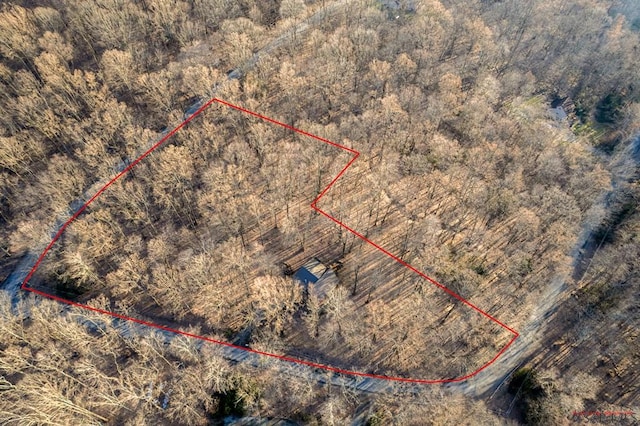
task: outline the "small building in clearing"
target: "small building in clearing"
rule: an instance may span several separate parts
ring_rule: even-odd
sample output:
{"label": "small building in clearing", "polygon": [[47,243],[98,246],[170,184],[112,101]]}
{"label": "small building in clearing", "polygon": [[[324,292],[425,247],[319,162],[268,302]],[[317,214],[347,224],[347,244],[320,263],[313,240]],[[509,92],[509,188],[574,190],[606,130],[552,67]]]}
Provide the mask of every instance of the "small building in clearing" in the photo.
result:
{"label": "small building in clearing", "polygon": [[304,286],[305,292],[308,295],[314,294],[319,300],[323,300],[326,296],[338,283],[338,279],[332,268],[323,264],[319,259],[313,258],[308,261],[294,273],[294,278],[297,280]]}
{"label": "small building in clearing", "polygon": [[551,118],[557,122],[571,125],[576,122],[577,118],[575,114],[575,106],[573,102],[570,98],[566,97],[564,98],[556,98],[551,101],[550,108],[548,108],[548,112]]}

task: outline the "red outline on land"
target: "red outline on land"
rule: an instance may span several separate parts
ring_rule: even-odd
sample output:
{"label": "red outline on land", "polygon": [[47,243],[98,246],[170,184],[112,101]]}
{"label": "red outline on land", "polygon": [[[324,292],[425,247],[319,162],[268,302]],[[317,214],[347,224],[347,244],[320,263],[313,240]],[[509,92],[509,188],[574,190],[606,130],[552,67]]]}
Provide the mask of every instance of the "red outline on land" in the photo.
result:
{"label": "red outline on land", "polygon": [[[518,337],[519,333],[514,330],[454,292],[356,231],[317,207],[318,202],[354,162],[361,155],[358,151],[314,135],[286,124],[216,98],[212,98],[193,114],[172,130],[103,186],[63,224],[39,257],[21,285],[21,289],[56,301],[113,317],[216,344],[284,361],[347,375],[401,382],[425,384],[433,384],[463,381],[477,374],[495,362]],[[513,334],[512,339],[487,363],[475,371],[462,377],[436,380],[418,379],[379,375],[347,370],[286,356],[265,352],[194,334],[86,305],[62,298],[27,286],[29,281],[49,251],[70,224],[99,196],[116,181],[128,172],[146,157],[214,102],[223,105],[320,141],[336,147],[354,155],[346,165],[312,202],[311,207],[316,211],[382,252],[389,257],[422,277],[448,294]]]}

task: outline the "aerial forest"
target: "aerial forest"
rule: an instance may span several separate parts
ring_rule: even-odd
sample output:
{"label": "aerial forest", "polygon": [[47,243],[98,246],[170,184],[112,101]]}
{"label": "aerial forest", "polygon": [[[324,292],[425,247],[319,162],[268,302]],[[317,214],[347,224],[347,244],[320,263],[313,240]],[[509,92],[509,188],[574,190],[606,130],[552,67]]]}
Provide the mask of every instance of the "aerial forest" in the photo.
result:
{"label": "aerial forest", "polygon": [[[527,345],[526,382],[516,382],[490,401],[426,385],[408,392],[364,394],[331,385],[321,369],[293,370],[290,364],[267,358],[255,364],[231,362],[216,345],[178,334],[170,339],[154,327],[127,333],[114,318],[29,294],[0,294],[0,424],[218,424],[230,416],[286,419],[301,424],[458,424],[472,414],[479,424],[563,424],[574,410],[638,407],[638,260],[640,128],[640,14],[633,1],[455,0],[192,0],[13,0],[0,6],[0,281],[44,250],[62,224],[110,180],[127,169],[62,232],[30,280],[29,287],[58,298],[246,348],[367,374],[435,380],[460,378],[484,368],[515,337],[502,324],[520,332]],[[321,295],[300,284],[293,274],[312,258],[328,266],[338,283]],[[447,288],[449,293],[407,267],[405,262]],[[140,161],[135,160],[168,135],[165,141]],[[391,258],[361,236],[392,253]]]}

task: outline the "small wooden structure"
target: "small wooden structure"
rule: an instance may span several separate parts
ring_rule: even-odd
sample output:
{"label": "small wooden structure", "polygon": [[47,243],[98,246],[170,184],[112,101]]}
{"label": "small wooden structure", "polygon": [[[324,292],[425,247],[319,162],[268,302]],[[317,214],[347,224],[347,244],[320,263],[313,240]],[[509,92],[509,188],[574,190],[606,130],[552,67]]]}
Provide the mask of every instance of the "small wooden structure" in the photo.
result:
{"label": "small wooden structure", "polygon": [[332,268],[323,264],[319,259],[313,258],[308,261],[294,273],[294,278],[297,280],[303,285],[307,295],[314,294],[319,300],[323,300],[326,296],[328,292],[332,290],[338,283],[338,279]]}
{"label": "small wooden structure", "polygon": [[567,123],[570,125],[577,120],[575,113],[575,106],[573,102],[570,98],[566,97],[564,98],[556,98],[553,100],[551,102],[550,108],[548,108],[548,112],[551,118],[557,122],[562,123]]}

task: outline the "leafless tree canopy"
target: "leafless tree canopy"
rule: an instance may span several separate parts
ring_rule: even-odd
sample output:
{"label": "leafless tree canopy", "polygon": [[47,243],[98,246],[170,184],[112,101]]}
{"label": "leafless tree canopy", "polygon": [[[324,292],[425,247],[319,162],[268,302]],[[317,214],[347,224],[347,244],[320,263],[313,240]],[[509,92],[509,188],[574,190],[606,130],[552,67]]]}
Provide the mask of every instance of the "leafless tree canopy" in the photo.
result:
{"label": "leafless tree canopy", "polygon": [[[2,424],[206,424],[232,414],[291,419],[307,424],[344,424],[356,420],[370,424],[458,424],[472,416],[479,425],[506,422],[497,412],[544,424],[563,422],[575,410],[637,407],[638,401],[638,234],[637,133],[640,126],[639,13],[630,0],[518,1],[230,0],[18,0],[0,5],[0,279],[6,279],[27,253],[41,249],[58,223],[186,117],[198,102],[216,97],[361,152],[360,157],[323,197],[318,207],[509,326],[522,331],[534,323],[544,338],[533,341],[531,361],[545,395],[475,401],[425,387],[417,396],[364,395],[318,383],[319,371],[287,371],[287,366],[265,361],[265,366],[231,365],[214,346],[181,336],[169,338],[151,328],[128,333],[106,316],[26,296],[12,309],[11,297],[0,296],[0,418]],[[308,207],[350,160],[350,153],[215,102],[99,196],[65,231],[30,282],[33,287],[64,298],[223,341],[365,373],[429,379],[460,377],[480,369],[513,337],[511,333]],[[315,258],[334,269],[338,284],[320,297],[289,274]],[[569,290],[551,295],[550,282],[566,282]]]}

